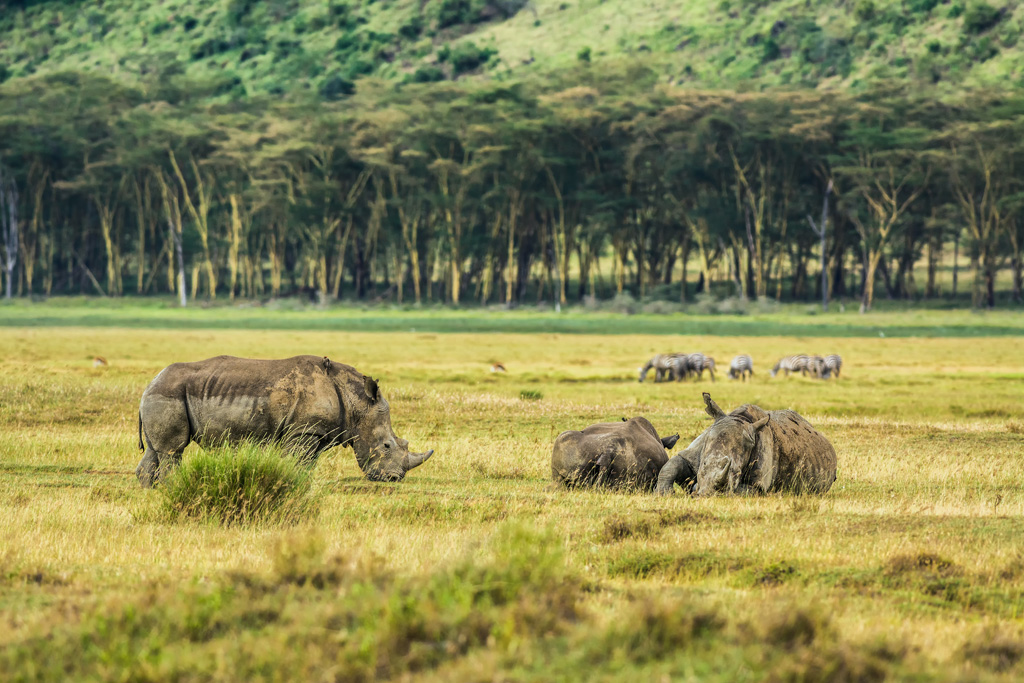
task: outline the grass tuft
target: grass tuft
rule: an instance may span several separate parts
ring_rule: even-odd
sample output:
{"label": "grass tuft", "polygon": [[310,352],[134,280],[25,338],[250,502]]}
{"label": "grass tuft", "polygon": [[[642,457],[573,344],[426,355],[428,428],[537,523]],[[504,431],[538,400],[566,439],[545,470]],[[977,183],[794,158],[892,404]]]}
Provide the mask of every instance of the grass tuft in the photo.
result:
{"label": "grass tuft", "polygon": [[245,526],[265,524],[291,525],[313,518],[319,511],[319,496],[312,484],[312,472],[281,446],[245,442],[235,447],[225,445],[211,448],[187,457],[157,488],[161,497],[161,517],[167,521],[193,520]]}

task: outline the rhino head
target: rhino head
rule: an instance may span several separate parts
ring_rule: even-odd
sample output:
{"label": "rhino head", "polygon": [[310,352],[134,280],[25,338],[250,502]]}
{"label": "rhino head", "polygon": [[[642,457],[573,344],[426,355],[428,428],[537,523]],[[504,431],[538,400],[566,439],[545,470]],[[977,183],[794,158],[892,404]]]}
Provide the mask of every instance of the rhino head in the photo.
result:
{"label": "rhino head", "polygon": [[708,393],[703,393],[707,412],[714,420],[713,425],[705,432],[702,452],[696,475],[695,495],[713,495],[718,492],[733,493],[740,488],[741,479],[758,442],[758,434],[768,423],[771,417],[767,416],[752,423],[735,416],[727,414],[713,401]]}
{"label": "rhino head", "polygon": [[368,403],[367,408],[355,415],[354,426],[355,437],[350,443],[355,453],[357,463],[368,479],[375,481],[401,481],[408,471],[420,465],[432,456],[434,451],[430,450],[424,453],[413,453],[408,450],[409,441],[396,436],[391,425],[389,404],[380,393],[377,381],[367,376],[364,380],[364,389]]}
{"label": "rhino head", "polygon": [[714,423],[690,444],[684,452],[670,460],[663,468],[659,476],[657,491],[663,495],[671,494],[675,483],[688,486],[692,482],[694,495],[709,496],[718,493],[733,493],[740,490],[744,472],[760,443],[759,434],[770,421],[769,415],[752,422],[735,415],[726,414],[705,391],[703,395],[706,407],[705,411],[714,419]]}

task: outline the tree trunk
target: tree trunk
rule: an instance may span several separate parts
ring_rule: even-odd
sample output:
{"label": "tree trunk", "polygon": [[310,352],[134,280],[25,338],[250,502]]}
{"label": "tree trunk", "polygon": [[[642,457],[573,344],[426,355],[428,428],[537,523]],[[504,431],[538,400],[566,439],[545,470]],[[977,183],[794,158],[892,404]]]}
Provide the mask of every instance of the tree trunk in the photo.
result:
{"label": "tree trunk", "polygon": [[865,313],[871,310],[873,301],[875,274],[882,256],[881,249],[869,254],[866,268],[862,300],[860,309],[860,313]]}

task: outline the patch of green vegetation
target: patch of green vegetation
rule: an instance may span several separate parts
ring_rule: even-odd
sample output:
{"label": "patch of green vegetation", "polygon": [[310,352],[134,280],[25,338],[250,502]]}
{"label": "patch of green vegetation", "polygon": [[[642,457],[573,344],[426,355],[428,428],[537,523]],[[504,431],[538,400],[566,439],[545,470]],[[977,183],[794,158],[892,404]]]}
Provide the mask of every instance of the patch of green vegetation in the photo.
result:
{"label": "patch of green vegetation", "polygon": [[299,462],[294,453],[279,446],[244,442],[235,446],[225,445],[208,448],[185,458],[179,466],[162,479],[157,486],[161,504],[158,518],[171,522],[188,521],[213,522],[226,525],[296,524],[313,518],[319,511],[319,496],[312,484],[312,476],[309,467]]}

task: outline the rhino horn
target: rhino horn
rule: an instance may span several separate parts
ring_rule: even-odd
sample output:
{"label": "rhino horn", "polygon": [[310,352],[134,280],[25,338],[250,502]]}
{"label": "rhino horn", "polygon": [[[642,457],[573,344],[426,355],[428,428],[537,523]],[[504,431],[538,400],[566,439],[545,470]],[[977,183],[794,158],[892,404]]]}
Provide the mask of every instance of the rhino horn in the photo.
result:
{"label": "rhino horn", "polygon": [[717,420],[725,416],[725,413],[711,397],[709,393],[703,391],[703,398],[706,406],[705,410],[708,415]]}
{"label": "rhino horn", "polygon": [[432,449],[424,453],[409,453],[406,458],[405,467],[406,471],[407,471],[419,466],[433,455],[434,450]]}

